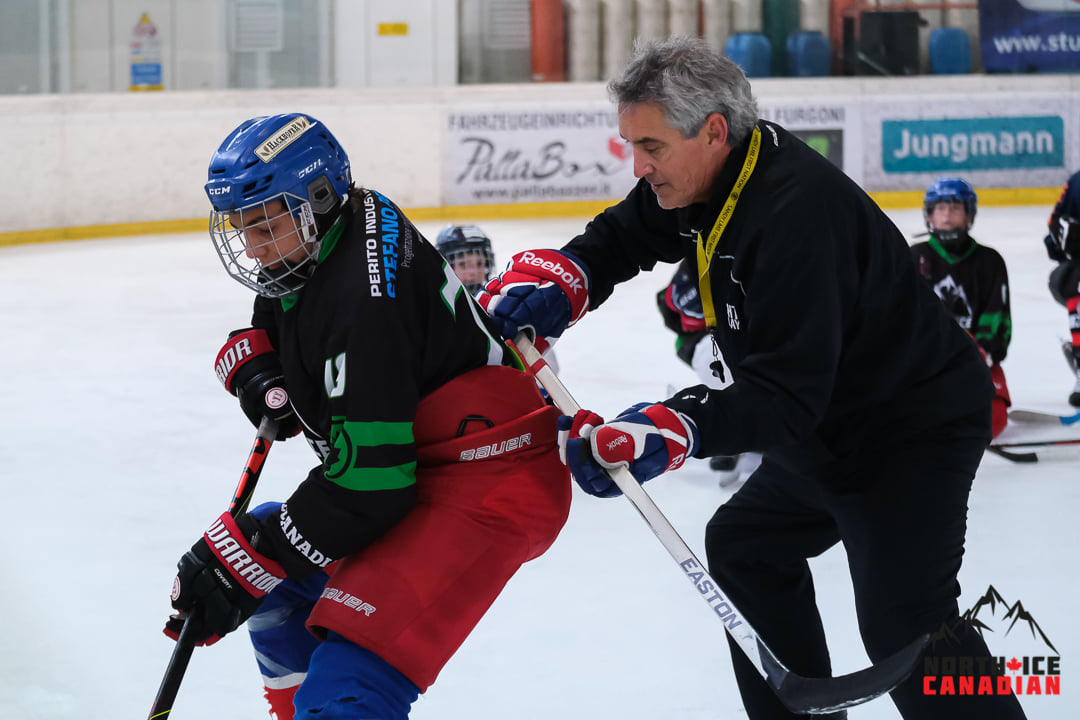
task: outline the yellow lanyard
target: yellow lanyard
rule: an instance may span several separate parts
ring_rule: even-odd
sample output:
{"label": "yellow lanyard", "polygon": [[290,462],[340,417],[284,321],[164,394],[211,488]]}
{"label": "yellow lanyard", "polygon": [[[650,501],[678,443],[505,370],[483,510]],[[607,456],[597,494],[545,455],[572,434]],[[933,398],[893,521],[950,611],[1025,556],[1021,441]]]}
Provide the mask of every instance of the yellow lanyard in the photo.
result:
{"label": "yellow lanyard", "polygon": [[761,134],[759,128],[755,126],[747,155],[733,188],[721,210],[717,219],[709,234],[707,242],[703,241],[699,232],[697,240],[697,262],[699,273],[699,292],[702,303],[706,325],[711,328],[716,326],[716,316],[711,294],[708,270],[717,244],[733,212],[742,190],[746,184],[756,164],[761,144]]}

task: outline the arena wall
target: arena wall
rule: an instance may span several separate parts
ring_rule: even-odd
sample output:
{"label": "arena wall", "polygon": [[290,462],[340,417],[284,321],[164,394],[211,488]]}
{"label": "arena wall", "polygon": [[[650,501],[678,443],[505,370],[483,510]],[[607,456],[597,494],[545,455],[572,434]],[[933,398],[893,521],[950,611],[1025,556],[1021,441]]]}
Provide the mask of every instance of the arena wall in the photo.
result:
{"label": "arena wall", "polygon": [[[592,214],[622,196],[634,181],[629,152],[619,141],[616,115],[602,83],[539,83],[523,85],[478,85],[417,89],[352,89],[85,94],[0,97],[9,172],[0,180],[0,245],[204,228],[208,205],[202,189],[210,155],[225,136],[244,119],[258,115],[301,110],[325,122],[349,153],[356,182],[377,188],[416,217],[475,218]],[[916,206],[928,182],[943,173],[965,176],[977,187],[983,204],[1051,204],[1068,175],[1080,166],[1080,75],[971,75],[886,78],[757,79],[752,83],[763,116],[792,129],[838,164],[885,206]]]}

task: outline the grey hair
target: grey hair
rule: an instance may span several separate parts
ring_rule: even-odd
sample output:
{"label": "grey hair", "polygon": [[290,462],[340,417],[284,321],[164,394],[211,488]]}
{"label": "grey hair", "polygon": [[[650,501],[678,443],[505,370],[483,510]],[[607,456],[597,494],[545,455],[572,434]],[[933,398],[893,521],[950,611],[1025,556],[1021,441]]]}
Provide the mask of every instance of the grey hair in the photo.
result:
{"label": "grey hair", "polygon": [[696,137],[710,114],[719,113],[726,119],[729,129],[728,145],[736,147],[749,136],[758,119],[758,108],[746,76],[737,64],[698,38],[676,36],[668,39],[636,43],[633,54],[621,77],[610,81],[608,87],[609,96],[620,108],[629,104],[653,102],[661,108],[669,126],[679,131],[684,138]]}

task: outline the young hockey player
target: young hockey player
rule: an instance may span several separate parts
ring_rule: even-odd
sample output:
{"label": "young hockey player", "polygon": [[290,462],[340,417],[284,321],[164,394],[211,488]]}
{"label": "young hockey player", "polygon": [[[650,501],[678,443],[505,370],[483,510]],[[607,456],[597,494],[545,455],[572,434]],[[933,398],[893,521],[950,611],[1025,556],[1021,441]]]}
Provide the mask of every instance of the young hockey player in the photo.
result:
{"label": "young hockey player", "polygon": [[[992,378],[975,345],[918,277],[905,238],[869,196],[829,161],[774,123],[759,119],[749,83],[739,67],[700,39],[677,38],[642,44],[610,91],[618,106],[620,134],[631,144],[637,184],[626,198],[597,216],[561,250],[530,250],[514,256],[505,272],[489,282],[479,298],[507,338],[528,327],[541,337],[556,338],[611,296],[615,286],[660,263],[695,257],[705,321],[735,381],[722,392],[699,384],[658,403],[636,404],[608,422],[588,410],[560,419],[562,449],[577,483],[590,494],[609,497],[620,493],[606,469],[623,467],[641,483],[682,465],[687,456],[708,457],[762,449],[765,458],[751,480],[717,510],[706,528],[705,545],[711,575],[775,654],[794,672],[811,677],[831,676],[830,660],[808,560],[841,541],[847,553],[862,640],[871,659],[883,658],[949,622],[961,627],[944,652],[951,657],[988,658],[989,650],[976,630],[959,622],[957,577],[964,552],[967,506],[972,481],[991,434]],[[948,696],[925,694],[921,666],[890,694],[902,716],[910,720],[1024,717],[1014,695]],[[793,718],[731,638],[734,670],[749,719]]]}
{"label": "young hockey player", "polygon": [[1010,399],[1001,363],[1006,355],[1011,336],[1010,291],[1005,261],[996,250],[978,244],[969,234],[977,209],[977,196],[970,184],[961,178],[944,177],[934,181],[925,193],[923,211],[929,239],[912,245],[911,254],[921,278],[943,302],[957,323],[973,337],[991,372],[996,392],[993,404],[992,434],[995,438],[1005,427]]}
{"label": "young hockey player", "polygon": [[[718,389],[724,389],[733,383],[730,369],[725,367],[723,359],[714,343],[706,325],[693,263],[687,258],[681,262],[667,287],[657,293],[657,304],[666,326],[676,334],[676,356],[692,368],[705,385]],[[720,487],[727,487],[746,480],[760,464],[761,454],[754,451],[732,456],[716,455],[709,458],[709,467],[720,474]]]}
{"label": "young hockey player", "polygon": [[436,242],[436,248],[449,264],[469,294],[474,296],[489,279],[495,263],[494,253],[490,239],[480,228],[474,225],[448,225],[439,232]]}
{"label": "young hockey player", "polygon": [[1050,259],[1059,264],[1051,273],[1049,283],[1051,293],[1057,302],[1067,309],[1070,334],[1070,339],[1063,347],[1066,359],[1076,376],[1076,383],[1067,401],[1074,407],[1080,407],[1080,236],[1080,171],[1069,178],[1051,214],[1048,224],[1049,231],[1044,240]]}
{"label": "young hockey player", "polygon": [[174,637],[189,615],[201,642],[209,645],[250,618],[249,629],[273,714],[280,719],[407,718],[411,705],[427,688],[521,565],[543,553],[553,542],[569,513],[570,483],[556,446],[557,411],[545,404],[531,378],[439,254],[395,204],[377,191],[353,185],[347,153],[321,121],[303,113],[249,119],[228,135],[211,159],[206,191],[212,205],[211,236],[229,275],[257,293],[251,327],[231,334],[218,356],[218,375],[254,424],[267,415],[278,422],[280,440],[302,431],[321,460],[283,503],[267,503],[234,519],[225,512],[179,561],[167,633]]}
{"label": "young hockey player", "polygon": [[[476,225],[448,225],[440,231],[436,241],[436,248],[447,261],[468,292],[474,296],[490,278],[495,261],[491,239]],[[558,372],[559,366],[554,349],[549,347],[542,353],[545,360],[554,372]],[[541,394],[546,398],[546,391],[540,388]]]}

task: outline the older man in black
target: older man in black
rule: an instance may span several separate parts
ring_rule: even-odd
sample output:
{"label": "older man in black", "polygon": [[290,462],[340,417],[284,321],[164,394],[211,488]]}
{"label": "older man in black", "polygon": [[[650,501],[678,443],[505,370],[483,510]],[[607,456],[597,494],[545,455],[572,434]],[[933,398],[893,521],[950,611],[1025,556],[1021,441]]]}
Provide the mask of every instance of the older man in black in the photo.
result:
{"label": "older man in black", "polygon": [[[764,462],[738,493],[717,511],[707,527],[706,548],[711,572],[777,655],[802,676],[828,676],[832,671],[807,560],[841,541],[847,551],[862,638],[871,660],[885,657],[921,635],[958,619],[958,575],[964,544],[968,493],[990,433],[993,384],[973,342],[917,277],[904,237],[872,200],[836,167],[775,123],[760,121],[748,81],[738,67],[698,40],[675,39],[640,47],[622,77],[608,86],[619,108],[621,135],[633,146],[637,185],[624,200],[606,210],[561,250],[523,253],[481,293],[481,300],[508,338],[525,327],[550,340],[604,302],[617,284],[656,264],[692,258],[716,352],[735,380],[722,391],[696,385],[660,403],[636,405],[606,423],[593,413],[562,419],[564,454],[579,485],[594,495],[619,494],[604,470],[624,465],[640,482],[680,466],[685,458],[763,451]],[[921,668],[891,694],[904,718],[1021,718],[1024,714],[1013,696],[941,696],[925,694]],[[737,678],[749,718],[791,718],[743,654],[732,646]],[[987,656],[989,651],[977,633],[961,624],[955,644],[933,650],[953,656]]]}

